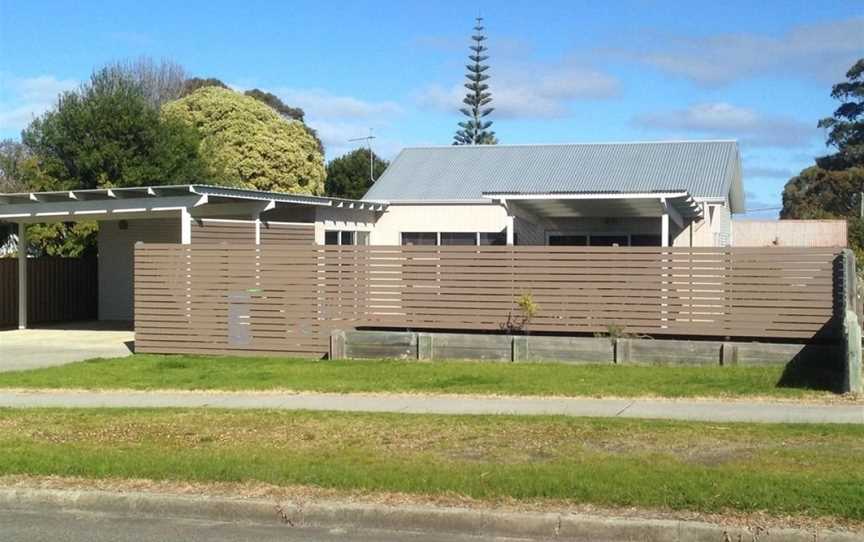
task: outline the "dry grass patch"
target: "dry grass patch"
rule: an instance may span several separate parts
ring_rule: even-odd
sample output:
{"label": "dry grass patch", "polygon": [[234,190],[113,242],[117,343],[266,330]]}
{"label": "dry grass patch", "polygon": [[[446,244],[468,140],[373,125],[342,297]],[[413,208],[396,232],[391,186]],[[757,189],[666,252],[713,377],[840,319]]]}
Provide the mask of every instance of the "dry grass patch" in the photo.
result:
{"label": "dry grass patch", "polygon": [[309,486],[340,492],[401,493],[433,498],[447,495],[487,502],[524,502],[545,501],[606,507],[632,507],[714,513],[786,515],[864,521],[864,426],[719,424],[554,417],[462,416],[196,410],[71,410],[0,410],[0,475],[15,475],[158,480],[174,483],[270,484],[276,486]]}

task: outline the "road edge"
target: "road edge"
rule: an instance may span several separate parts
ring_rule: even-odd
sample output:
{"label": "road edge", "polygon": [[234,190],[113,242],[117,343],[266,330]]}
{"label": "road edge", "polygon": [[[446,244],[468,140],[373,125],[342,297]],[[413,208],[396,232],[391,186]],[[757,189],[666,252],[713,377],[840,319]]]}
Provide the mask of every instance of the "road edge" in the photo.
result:
{"label": "road edge", "polygon": [[803,542],[850,542],[862,539],[862,533],[821,530],[775,529],[755,531],[747,528],[692,521],[594,516],[586,514],[519,512],[413,505],[396,507],[376,504],[332,501],[317,501],[313,503],[280,503],[270,500],[199,496],[187,496],[140,492],[114,492],[98,490],[55,490],[20,488],[0,488],[0,508],[22,510],[48,508],[55,512],[82,511],[132,516],[185,518],[227,522],[282,523],[287,527],[351,528],[496,536],[597,540],[601,539],[634,540],[653,542],[704,541],[745,540]]}

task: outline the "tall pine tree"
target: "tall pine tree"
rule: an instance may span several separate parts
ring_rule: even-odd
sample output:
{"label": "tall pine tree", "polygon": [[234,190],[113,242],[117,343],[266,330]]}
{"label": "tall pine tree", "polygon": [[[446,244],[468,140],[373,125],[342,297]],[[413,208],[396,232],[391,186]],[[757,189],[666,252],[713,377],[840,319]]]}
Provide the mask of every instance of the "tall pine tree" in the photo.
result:
{"label": "tall pine tree", "polygon": [[491,92],[488,91],[489,85],[485,82],[490,76],[485,73],[490,67],[482,62],[490,58],[486,54],[487,48],[484,43],[486,39],[482,17],[477,17],[472,37],[473,43],[470,47],[469,59],[472,63],[466,65],[468,82],[464,85],[469,91],[463,100],[466,107],[460,108],[460,112],[469,119],[458,124],[460,128],[454,136],[454,145],[496,144],[497,140],[493,131],[488,131],[493,122],[484,119],[495,109],[487,106],[492,102]]}

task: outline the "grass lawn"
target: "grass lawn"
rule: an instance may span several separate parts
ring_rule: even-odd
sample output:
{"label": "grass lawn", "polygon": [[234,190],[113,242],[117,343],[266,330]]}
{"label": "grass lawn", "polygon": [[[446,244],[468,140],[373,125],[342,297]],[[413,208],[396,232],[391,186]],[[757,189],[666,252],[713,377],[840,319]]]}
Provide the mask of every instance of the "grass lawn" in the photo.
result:
{"label": "grass lawn", "polygon": [[0,475],[52,475],[91,478],[130,478],[194,482],[260,482],[286,486],[295,484],[364,492],[399,492],[426,496],[459,495],[490,501],[509,499],[712,512],[765,512],[769,514],[840,518],[857,523],[864,519],[864,426],[716,424],[551,417],[451,416],[253,411],[147,410],[0,410],[0,415]]}
{"label": "grass lawn", "polygon": [[391,361],[319,361],[295,359],[250,357],[163,356],[143,354],[125,358],[92,360],[59,367],[17,372],[0,373],[0,387],[31,388],[234,390],[263,390],[282,389],[329,392],[403,392],[530,395],[590,396],[650,396],[673,397],[715,396],[724,397],[754,395],[793,398],[831,395],[826,392],[779,386],[783,372],[783,367],[658,367],[601,365],[578,366],[559,364],[526,364],[451,362],[424,363]]}

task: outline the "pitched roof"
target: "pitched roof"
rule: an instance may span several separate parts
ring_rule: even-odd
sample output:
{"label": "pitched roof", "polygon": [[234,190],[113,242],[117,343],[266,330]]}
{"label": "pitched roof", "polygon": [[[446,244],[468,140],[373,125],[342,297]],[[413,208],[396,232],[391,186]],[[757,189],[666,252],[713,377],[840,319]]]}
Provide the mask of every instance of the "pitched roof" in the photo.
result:
{"label": "pitched roof", "polygon": [[744,212],[744,200],[738,149],[736,141],[665,141],[657,142],[565,144],[452,146],[406,148],[394,160],[363,199],[394,202],[405,201],[480,200],[484,194],[499,193],[545,194],[589,192],[605,193],[630,192],[685,191],[697,198],[723,199],[731,194],[732,212]]}

